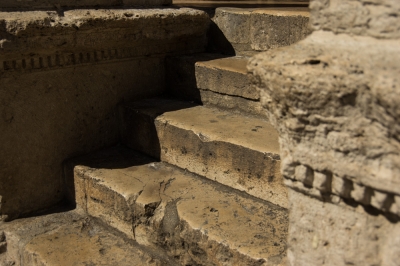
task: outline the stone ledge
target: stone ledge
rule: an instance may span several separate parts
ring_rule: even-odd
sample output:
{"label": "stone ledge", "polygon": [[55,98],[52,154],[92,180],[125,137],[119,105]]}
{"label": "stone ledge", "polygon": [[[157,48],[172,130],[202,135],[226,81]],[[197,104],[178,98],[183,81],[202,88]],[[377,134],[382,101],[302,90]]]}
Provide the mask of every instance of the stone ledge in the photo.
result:
{"label": "stone ledge", "polygon": [[111,7],[134,6],[156,6],[167,5],[172,4],[172,0],[2,0],[0,4],[0,9],[26,9],[30,10],[34,9],[57,8],[85,7]]}
{"label": "stone ledge", "polygon": [[[77,62],[99,58],[134,56],[146,56],[150,54],[155,54],[177,52],[194,52],[203,50],[206,43],[205,35],[209,22],[209,16],[204,12],[187,8],[171,9],[134,9],[112,10],[95,10],[91,9],[66,11],[61,17],[55,12],[50,11],[14,12],[0,12],[0,57],[5,63],[1,64],[3,69],[17,68],[19,59],[21,66],[26,66],[38,64],[55,64],[58,55],[71,56],[71,61]],[[91,53],[96,53],[92,56],[86,56]],[[35,61],[31,64],[25,61],[31,61]]]}

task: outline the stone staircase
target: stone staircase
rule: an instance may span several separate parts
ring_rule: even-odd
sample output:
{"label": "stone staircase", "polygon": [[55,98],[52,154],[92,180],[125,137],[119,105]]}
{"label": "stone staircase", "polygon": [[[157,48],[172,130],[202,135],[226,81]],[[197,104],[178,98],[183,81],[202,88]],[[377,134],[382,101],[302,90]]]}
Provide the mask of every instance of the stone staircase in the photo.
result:
{"label": "stone staircase", "polygon": [[246,67],[250,56],[261,51],[293,43],[308,35],[308,15],[304,9],[249,9],[217,8],[209,34],[209,53],[173,56],[166,59],[167,92],[164,96],[120,104],[119,109],[120,144],[88,155],[67,160],[64,167],[69,201],[77,204],[74,210],[22,219],[0,225],[0,265],[212,265],[286,265],[286,242],[288,231],[288,196],[281,176],[278,134],[264,116],[258,92],[251,84]]}

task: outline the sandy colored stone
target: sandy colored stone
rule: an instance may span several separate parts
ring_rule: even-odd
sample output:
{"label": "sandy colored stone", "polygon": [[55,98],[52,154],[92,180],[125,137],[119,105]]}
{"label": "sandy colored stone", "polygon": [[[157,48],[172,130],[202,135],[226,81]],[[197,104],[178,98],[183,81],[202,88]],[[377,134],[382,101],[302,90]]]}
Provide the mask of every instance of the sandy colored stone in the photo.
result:
{"label": "sandy colored stone", "polygon": [[12,10],[17,9],[42,9],[46,8],[55,9],[78,7],[105,7],[138,6],[156,6],[172,4],[172,0],[107,0],[33,0],[3,0],[0,4],[0,9],[8,9]]}
{"label": "sandy colored stone", "polygon": [[36,217],[22,219],[0,225],[1,230],[5,232],[5,240],[7,244],[7,251],[3,253],[4,257],[1,265],[32,266],[96,265],[175,265],[174,261],[164,255],[162,251],[158,251],[158,254],[153,251],[140,246],[136,243],[127,239],[110,229],[101,225],[93,219],[74,211],[70,211]]}
{"label": "sandy colored stone", "polygon": [[[296,7],[284,8],[239,8],[221,7],[216,9],[215,14],[212,20],[226,39],[237,54],[241,54],[247,51],[264,51],[273,48],[290,45],[304,38],[311,33],[309,26],[309,12],[307,8]],[[226,44],[224,51],[228,52],[229,48]]]}
{"label": "sandy colored stone", "polygon": [[[179,259],[181,264],[220,265],[230,264],[235,265],[260,265],[264,262],[270,265],[278,265],[285,255],[287,222],[286,211],[269,203],[257,200],[235,191],[166,164],[157,162],[146,164],[138,163],[126,168],[106,166],[101,168],[101,156],[94,160],[83,159],[80,166],[75,167],[75,179],[83,179],[88,182],[80,182],[83,186],[76,184],[76,190],[86,191],[85,202],[77,202],[81,206],[86,205],[87,212],[119,230],[123,224],[126,228],[131,227],[134,233],[132,237],[144,244],[161,247],[171,255]],[[116,197],[121,198],[127,208],[122,208],[118,205],[111,205]],[[85,166],[86,161],[96,168]],[[118,219],[118,224],[113,223],[112,219]],[[115,162],[121,161],[116,157]]]}
{"label": "sandy colored stone", "polygon": [[250,81],[247,77],[247,67],[248,58],[244,57],[228,57],[207,61],[200,61],[196,62],[196,72],[197,88],[204,90],[208,90],[222,94],[241,97],[254,100],[259,100],[259,94],[255,87],[251,85]]}
{"label": "sandy colored stone", "polygon": [[241,113],[245,115],[251,115],[260,117],[265,119],[265,113],[260,101],[256,101],[247,99],[240,97],[222,94],[221,94],[206,90],[200,90],[201,102],[206,106],[214,107],[226,110],[230,112],[237,113]]}
{"label": "sandy colored stone", "polygon": [[0,191],[2,198],[0,216],[7,215],[11,219],[27,213],[51,206],[62,200],[65,192],[61,163],[68,158],[118,143],[119,129],[117,115],[117,105],[122,102],[156,96],[163,92],[165,87],[165,77],[164,58],[167,54],[176,54],[203,51],[205,44],[205,33],[210,19],[205,12],[185,8],[181,9],[165,9],[82,9],[65,11],[62,16],[53,11],[0,12],[0,77],[0,137],[5,140],[0,145],[1,178]]}
{"label": "sandy colored stone", "polygon": [[400,36],[400,2],[396,0],[382,0],[364,1],[366,0],[355,1],[335,0],[333,5],[329,1],[321,0],[317,0],[310,3],[311,17],[311,24],[314,30],[322,30],[331,31],[337,33],[344,33],[352,35],[372,36],[381,39],[398,39]]}
{"label": "sandy colored stone", "polygon": [[161,160],[188,170],[234,188],[245,191],[252,195],[282,206],[287,207],[285,190],[279,171],[279,146],[276,131],[264,120],[231,113],[201,106],[172,112],[168,112],[157,118],[155,122],[161,147]]}
{"label": "sandy colored stone", "polygon": [[356,208],[343,204],[339,205],[321,202],[301,193],[289,189],[290,211],[290,219],[288,245],[288,257],[289,265],[383,265],[397,265],[399,256],[398,250],[399,244],[399,234],[400,230],[399,223],[392,222],[382,215],[366,215],[364,210],[360,205]]}
{"label": "sandy colored stone", "polygon": [[[359,184],[389,193],[400,194],[398,174],[400,167],[399,142],[397,137],[400,129],[397,125],[399,100],[396,91],[398,81],[400,47],[397,40],[378,40],[373,38],[342,35],[337,35],[327,32],[314,32],[312,36],[296,45],[255,57],[248,67],[263,79],[265,86],[262,93],[262,101],[272,124],[279,130],[283,149],[283,157],[289,156],[283,167],[289,169],[300,163],[318,171],[327,171],[342,178],[347,178]],[[303,53],[298,53],[300,48]]]}

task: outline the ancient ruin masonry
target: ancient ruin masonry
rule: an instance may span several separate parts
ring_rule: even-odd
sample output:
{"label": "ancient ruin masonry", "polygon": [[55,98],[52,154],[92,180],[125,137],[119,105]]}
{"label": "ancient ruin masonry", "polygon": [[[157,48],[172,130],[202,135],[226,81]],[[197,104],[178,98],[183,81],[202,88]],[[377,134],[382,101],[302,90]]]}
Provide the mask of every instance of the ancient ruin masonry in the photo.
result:
{"label": "ancient ruin masonry", "polygon": [[301,3],[284,7],[241,8],[182,7],[163,0],[75,1],[3,1],[0,5],[0,166],[0,266],[19,265],[187,265],[400,265],[400,147],[399,140],[400,4],[397,0],[312,0],[307,8]]}

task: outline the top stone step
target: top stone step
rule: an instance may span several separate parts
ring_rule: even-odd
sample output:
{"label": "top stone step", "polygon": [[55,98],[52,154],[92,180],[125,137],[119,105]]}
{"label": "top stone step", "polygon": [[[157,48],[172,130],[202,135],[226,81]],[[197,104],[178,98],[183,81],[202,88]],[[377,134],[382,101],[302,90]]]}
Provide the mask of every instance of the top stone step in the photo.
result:
{"label": "top stone step", "polygon": [[228,54],[245,55],[251,55],[255,52],[264,51],[275,48],[290,45],[303,39],[311,33],[309,22],[309,9],[305,7],[263,8],[240,8],[222,7],[216,9],[213,19],[214,24],[211,29],[210,34],[212,39],[211,48]]}
{"label": "top stone step", "polygon": [[130,6],[154,6],[167,5],[172,4],[172,0],[109,0],[0,0],[0,9],[6,8],[17,9],[23,8],[24,9],[37,9],[50,8],[73,7],[107,7]]}

